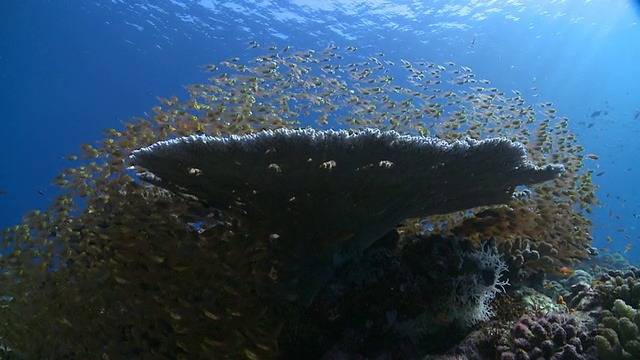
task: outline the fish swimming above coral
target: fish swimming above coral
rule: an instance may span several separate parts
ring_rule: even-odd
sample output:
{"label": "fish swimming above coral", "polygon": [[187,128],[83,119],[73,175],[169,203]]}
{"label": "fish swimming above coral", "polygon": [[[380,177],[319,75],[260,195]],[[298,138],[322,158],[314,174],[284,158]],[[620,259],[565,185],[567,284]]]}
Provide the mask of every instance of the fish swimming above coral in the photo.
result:
{"label": "fish swimming above coral", "polygon": [[[296,311],[321,298],[321,285],[332,286],[331,274],[355,263],[359,253],[376,247],[371,243],[390,233],[398,250],[400,242],[435,234],[453,234],[476,247],[489,238],[495,239],[495,254],[523,269],[555,269],[570,260],[588,256],[591,208],[598,205],[591,172],[584,170],[585,152],[569,125],[548,103],[531,104],[517,92],[502,92],[464,66],[398,59],[378,51],[368,56],[354,46],[343,51],[333,44],[325,49],[298,51],[293,47],[259,47],[269,50],[252,58],[236,57],[203,67],[209,80],[187,86],[185,97],[166,97],[144,117],[125,121],[119,129],[106,129],[102,140],[81,145],[81,153],[66,157],[72,164],[53,179],[61,191],[49,209],[27,213],[21,224],[2,231],[0,331],[2,345],[27,358],[136,358],[142,355],[157,358],[277,358],[281,334],[298,332],[296,327],[283,330],[283,319],[293,318]],[[127,170],[133,164],[143,181]],[[351,299],[348,287],[342,299]]]}

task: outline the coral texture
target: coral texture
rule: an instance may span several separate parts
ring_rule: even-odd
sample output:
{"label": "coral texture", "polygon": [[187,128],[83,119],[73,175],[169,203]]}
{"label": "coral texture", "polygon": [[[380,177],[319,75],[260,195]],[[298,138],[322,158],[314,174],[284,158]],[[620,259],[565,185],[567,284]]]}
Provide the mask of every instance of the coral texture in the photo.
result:
{"label": "coral texture", "polygon": [[[60,192],[47,210],[27,213],[19,225],[0,231],[3,279],[0,283],[0,339],[8,350],[0,349],[0,356],[39,359],[128,359],[137,358],[202,359],[311,358],[284,351],[296,340],[319,357],[326,352],[325,343],[342,344],[337,353],[358,354],[365,345],[377,344],[365,355],[388,354],[411,359],[445,351],[466,334],[447,315],[446,306],[452,291],[450,278],[460,272],[459,252],[448,243],[436,240],[451,235],[473,242],[465,252],[494,236],[510,268],[511,284],[524,277],[533,286],[542,270],[552,272],[572,260],[592,254],[589,215],[598,204],[591,170],[585,169],[584,152],[566,117],[560,116],[550,103],[533,103],[508,91],[476,85],[489,82],[462,65],[393,60],[393,55],[341,51],[334,45],[326,49],[299,51],[270,50],[205,66],[207,81],[186,86],[187,95],[164,98],[143,117],[126,120],[118,128],[105,129],[102,139],[87,139],[78,153],[67,157],[71,164],[53,179]],[[334,270],[342,275],[345,267],[352,268],[350,282],[329,280],[309,306],[283,300],[275,285],[292,282],[297,274],[283,266],[289,258],[299,259],[294,246],[311,247],[301,254],[328,254],[341,244],[356,245],[350,228],[335,229],[321,246],[309,241],[310,230],[295,240],[253,224],[242,212],[218,211],[196,200],[139,181],[127,168],[130,152],[166,140],[195,135],[207,135],[219,138],[285,128],[309,127],[361,130],[368,128],[439,138],[449,143],[464,138],[483,139],[501,136],[522,144],[534,165],[563,164],[567,170],[560,177],[518,193],[508,205],[487,206],[407,220],[396,225],[397,243],[369,258],[348,262]],[[304,221],[325,224],[344,221],[333,208]],[[331,174],[340,169],[342,162],[326,158],[316,168]],[[392,191],[414,192],[418,182],[403,189],[395,183],[376,194],[392,198]],[[386,157],[372,164],[382,174],[399,169]],[[502,326],[521,314],[495,307]],[[493,335],[488,334],[481,359],[494,358]],[[272,161],[269,176],[283,175],[292,170]],[[285,213],[265,215],[282,217],[281,222],[291,225],[293,217]],[[343,291],[332,300],[324,290],[340,287]],[[393,179],[404,182],[414,166]],[[190,175],[197,178],[201,167],[192,167]],[[403,340],[389,344],[390,333]],[[310,260],[308,269],[323,269]],[[451,185],[463,184],[467,179],[460,177]],[[307,312],[316,309],[321,320]],[[239,211],[244,204],[230,204]],[[318,285],[301,284],[312,290]],[[439,190],[443,179],[436,179]]]}
{"label": "coral texture", "polygon": [[633,307],[626,304],[622,299],[616,299],[610,312],[606,309],[602,314],[599,325],[598,334],[594,339],[594,342],[600,357],[605,360],[622,359],[620,360],[640,359],[640,311]]}
{"label": "coral texture", "polygon": [[501,359],[552,359],[556,360],[567,359],[595,359],[592,348],[593,342],[593,331],[589,329],[588,320],[565,315],[559,315],[555,313],[538,317],[531,315],[525,315],[513,326],[511,344],[504,344],[497,347]]}
{"label": "coral texture", "polygon": [[288,273],[281,273],[281,280],[289,278],[290,289],[284,289],[287,296],[309,302],[318,288],[330,278],[335,268],[357,256],[372,243],[405,219],[452,212],[482,206],[509,202],[517,186],[539,183],[557,178],[564,167],[558,165],[536,166],[528,162],[523,145],[505,139],[497,138],[480,141],[465,139],[450,143],[434,138],[401,135],[393,131],[364,130],[356,132],[283,129],[242,136],[219,137],[195,136],[160,142],[134,152],[130,162],[138,168],[142,179],[176,192],[189,194],[220,210],[227,210],[247,221],[251,229],[260,229],[276,243]]}
{"label": "coral texture", "polygon": [[497,293],[504,290],[504,286],[510,285],[508,280],[501,280],[502,275],[509,269],[498,253],[494,241],[483,245],[480,249],[460,253],[461,263],[460,274],[452,279],[453,293],[448,302],[448,314],[451,319],[467,326],[471,326],[479,322],[489,320],[494,314],[490,304]]}

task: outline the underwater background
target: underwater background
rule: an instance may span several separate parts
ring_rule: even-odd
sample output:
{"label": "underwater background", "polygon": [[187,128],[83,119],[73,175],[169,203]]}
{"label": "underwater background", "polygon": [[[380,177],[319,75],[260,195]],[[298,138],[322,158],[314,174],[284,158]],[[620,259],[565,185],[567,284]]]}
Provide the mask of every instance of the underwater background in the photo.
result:
{"label": "underwater background", "polygon": [[[3,127],[3,145],[0,155],[0,228],[10,228],[20,223],[28,211],[50,207],[62,190],[52,183],[61,170],[69,166],[68,155],[79,154],[82,143],[97,144],[106,128],[123,129],[122,122],[151,113],[159,98],[188,97],[185,85],[206,82],[205,64],[217,64],[238,57],[246,60],[270,51],[295,52],[333,48],[352,54],[357,61],[367,61],[373,53],[396,59],[397,67],[389,66],[389,75],[402,77],[401,61],[452,64],[472,69],[478,79],[490,79],[490,86],[512,95],[513,89],[528,103],[551,103],[558,116],[569,117],[568,127],[583,148],[584,167],[591,175],[599,203],[584,215],[593,222],[590,233],[583,237],[592,239],[591,259],[600,266],[619,262],[623,273],[629,265],[639,266],[640,254],[640,193],[637,189],[640,121],[640,40],[640,7],[632,1],[603,0],[531,1],[213,1],[8,1],[0,1],[0,123]],[[581,265],[577,263],[563,263],[559,276],[567,276]],[[3,255],[13,250],[5,244]]]}
{"label": "underwater background", "polygon": [[640,70],[635,64],[640,48],[637,42],[639,11],[632,1],[553,1],[544,3],[521,1],[462,2],[360,1],[226,2],[220,1],[160,2],[102,1],[97,2],[51,1],[32,2],[4,1],[2,5],[1,79],[2,122],[5,132],[0,181],[0,227],[14,226],[26,211],[48,206],[56,190],[49,184],[59,169],[66,165],[62,157],[76,152],[81,143],[98,139],[99,132],[133,116],[140,116],[157,103],[156,98],[179,94],[183,85],[204,80],[200,66],[247,53],[251,41],[300,50],[323,48],[332,43],[342,47],[355,46],[370,53],[381,52],[409,59],[422,59],[438,63],[452,61],[472,68],[479,77],[490,79],[493,85],[504,90],[519,89],[529,101],[552,101],[560,114],[571,118],[571,126],[588,152],[600,157],[586,165],[605,173],[595,179],[602,205],[594,211],[594,245],[621,252],[631,242],[631,250],[624,255],[636,264],[640,255],[639,238],[640,207],[636,183],[639,127]]}

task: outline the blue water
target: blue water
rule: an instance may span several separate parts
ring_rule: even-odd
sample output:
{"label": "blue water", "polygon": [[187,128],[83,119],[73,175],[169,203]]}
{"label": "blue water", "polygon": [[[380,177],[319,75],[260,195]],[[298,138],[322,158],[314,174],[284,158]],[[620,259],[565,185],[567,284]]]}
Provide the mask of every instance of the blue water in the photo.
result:
{"label": "blue water", "polygon": [[[119,122],[145,113],[157,104],[156,96],[187,95],[181,86],[207,79],[198,66],[249,53],[247,42],[254,39],[265,45],[290,46],[295,50],[322,49],[332,42],[343,47],[355,45],[364,53],[381,52],[412,61],[424,59],[438,63],[450,61],[473,68],[478,77],[488,79],[501,90],[519,89],[531,102],[552,101],[559,114],[572,118],[571,126],[589,153],[598,154],[599,160],[587,160],[587,166],[605,174],[594,178],[603,204],[594,214],[594,246],[609,248],[608,252],[623,251],[629,243],[632,249],[624,254],[634,263],[640,259],[640,214],[640,194],[637,190],[640,118],[633,119],[640,106],[640,24],[640,11],[624,0],[573,0],[553,2],[513,1],[478,2],[456,1],[426,1],[421,5],[413,1],[230,1],[35,1],[5,0],[0,2],[0,124],[3,130],[0,157],[0,228],[16,225],[27,210],[45,208],[57,192],[50,182],[61,168],[68,166],[63,156],[79,152],[80,143],[99,141],[102,129],[119,126]],[[590,117],[598,110],[602,115]]]}

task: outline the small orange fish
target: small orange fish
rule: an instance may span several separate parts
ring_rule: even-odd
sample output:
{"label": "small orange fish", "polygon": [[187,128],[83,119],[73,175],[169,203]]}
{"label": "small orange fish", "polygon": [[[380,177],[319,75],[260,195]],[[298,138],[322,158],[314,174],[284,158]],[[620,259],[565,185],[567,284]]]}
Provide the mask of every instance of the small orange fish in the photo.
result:
{"label": "small orange fish", "polygon": [[550,280],[546,280],[546,288],[550,290],[552,287],[551,282]]}
{"label": "small orange fish", "polygon": [[632,247],[631,243],[628,243],[626,247],[624,252],[626,253],[626,252],[630,251],[631,247]]}
{"label": "small orange fish", "polygon": [[611,243],[612,241],[611,236],[607,236],[606,241],[607,239],[607,242]]}
{"label": "small orange fish", "polygon": [[573,274],[575,271],[575,270],[566,266],[564,266],[560,268],[559,271],[563,276],[568,276],[566,277],[573,275]]}
{"label": "small orange fish", "polygon": [[586,156],[590,159],[597,160],[600,158],[597,155],[593,154],[589,154]]}
{"label": "small orange fish", "polygon": [[600,248],[600,251],[604,252],[608,252],[609,250],[609,248],[603,247],[604,248]]}
{"label": "small orange fish", "polygon": [[564,297],[560,295],[557,299],[557,304],[561,305],[566,306],[566,303],[564,299],[562,298]]}

